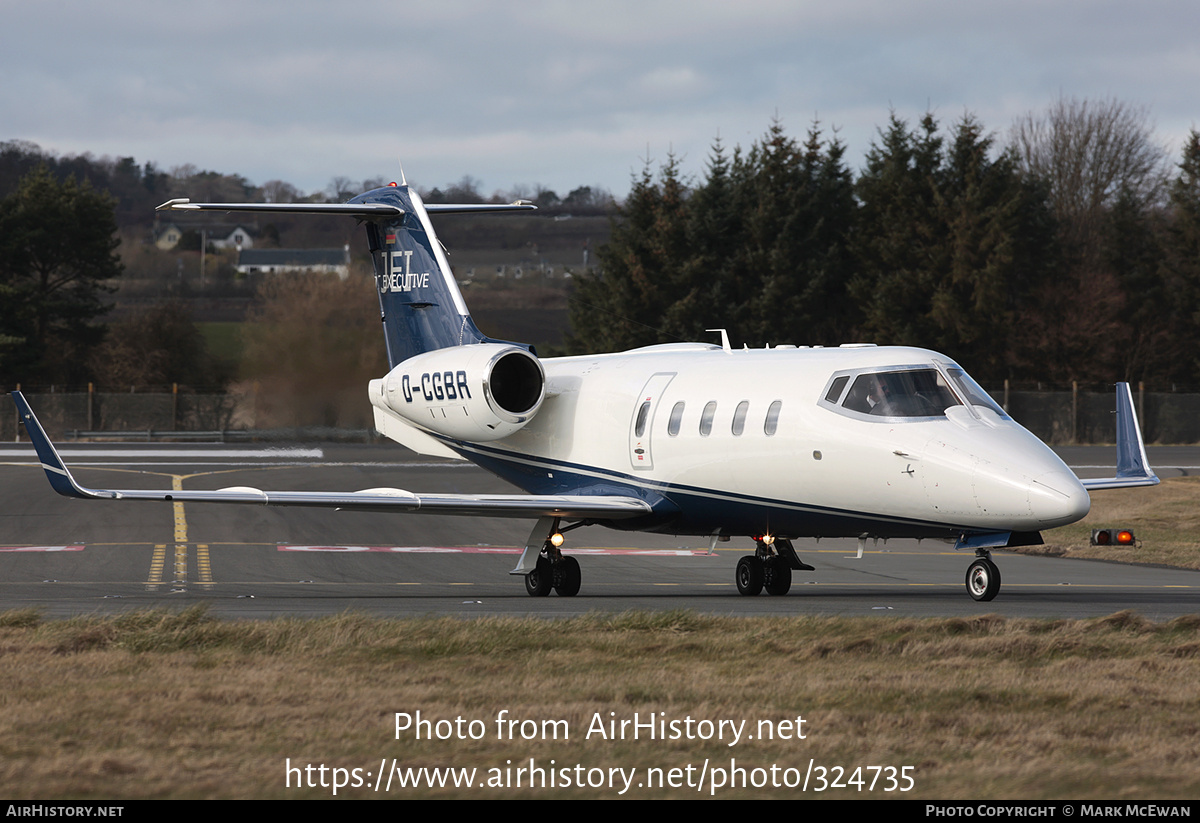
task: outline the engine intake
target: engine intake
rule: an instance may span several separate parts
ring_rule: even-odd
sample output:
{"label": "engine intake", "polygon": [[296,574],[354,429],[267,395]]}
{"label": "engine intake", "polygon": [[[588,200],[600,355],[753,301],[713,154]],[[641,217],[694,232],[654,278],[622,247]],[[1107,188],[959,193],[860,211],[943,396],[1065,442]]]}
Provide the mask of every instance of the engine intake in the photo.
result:
{"label": "engine intake", "polygon": [[372,404],[397,415],[419,427],[454,439],[479,442],[501,439],[520,429],[536,414],[544,398],[545,376],[539,360],[524,349],[502,344],[480,344],[448,348],[417,355],[399,364],[384,379],[371,381],[370,393]]}

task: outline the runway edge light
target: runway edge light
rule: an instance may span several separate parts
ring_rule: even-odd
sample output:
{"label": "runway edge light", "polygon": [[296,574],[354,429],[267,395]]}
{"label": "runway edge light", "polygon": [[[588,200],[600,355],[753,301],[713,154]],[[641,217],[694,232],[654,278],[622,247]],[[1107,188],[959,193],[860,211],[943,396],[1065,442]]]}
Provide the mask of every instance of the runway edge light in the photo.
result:
{"label": "runway edge light", "polygon": [[1132,531],[1128,529],[1111,528],[1113,529],[1093,529],[1091,535],[1091,546],[1136,546],[1136,539]]}

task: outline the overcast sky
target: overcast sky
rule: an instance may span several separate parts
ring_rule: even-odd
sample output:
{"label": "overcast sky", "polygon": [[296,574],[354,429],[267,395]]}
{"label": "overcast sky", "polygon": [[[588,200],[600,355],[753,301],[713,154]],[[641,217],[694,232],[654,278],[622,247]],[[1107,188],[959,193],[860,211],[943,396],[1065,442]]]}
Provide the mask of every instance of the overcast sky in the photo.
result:
{"label": "overcast sky", "polygon": [[524,2],[361,0],[353,3],[192,0],[186,3],[0,0],[0,140],[24,139],[57,153],[129,156],[168,169],[183,164],[244,176],[255,184],[281,178],[307,192],[326,189],[332,177],[396,179],[399,159],[410,182],[432,188],[472,175],[486,194],[518,184],[543,184],[563,194],[579,185],[599,185],[622,197],[646,157],[661,164],[670,149],[683,158],[685,173],[701,177],[713,138],[748,147],[778,115],[789,133],[801,139],[814,118],[839,131],[855,169],[892,110],[912,122],[931,109],[945,126],[971,111],[1003,140],[1014,118],[1064,96],[1120,100],[1148,107],[1158,135],[1176,157],[1188,130],[1200,125],[1200,1],[1091,2],[923,0],[611,2]]}

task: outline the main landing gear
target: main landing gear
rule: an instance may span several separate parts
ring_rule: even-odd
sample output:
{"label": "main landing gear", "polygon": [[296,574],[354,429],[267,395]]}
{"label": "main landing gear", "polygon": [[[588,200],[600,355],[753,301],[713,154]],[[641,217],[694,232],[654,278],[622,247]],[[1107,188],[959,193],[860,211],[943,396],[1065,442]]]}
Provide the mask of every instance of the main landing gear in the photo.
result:
{"label": "main landing gear", "polygon": [[990,558],[990,553],[984,549],[976,549],[977,559],[971,563],[966,574],[966,585],[968,593],[974,601],[992,601],[999,591],[1001,586],[1001,575],[998,567]]}
{"label": "main landing gear", "polygon": [[743,556],[738,562],[735,573],[735,580],[739,593],[746,596],[756,596],[765,588],[768,594],[780,596],[787,594],[790,589],[793,570],[810,570],[814,568],[799,559],[790,540],[766,536],[756,537],[755,554]]}
{"label": "main landing gear", "polygon": [[529,595],[537,597],[547,596],[552,588],[561,596],[568,597],[577,595],[581,585],[581,570],[578,562],[574,557],[561,555],[555,548],[553,553],[558,555],[558,560],[552,560],[549,555],[539,557],[534,570],[525,576],[525,586]]}
{"label": "main landing gear", "polygon": [[[563,555],[559,548],[563,542],[562,533],[581,524],[559,530],[559,518],[544,517],[539,520],[532,533],[516,569],[511,574],[524,574],[527,593],[533,597],[547,597],[552,589],[561,597],[573,597],[579,592],[581,585],[581,570],[578,562],[574,557]],[[533,551],[539,539],[543,542],[534,556]]]}

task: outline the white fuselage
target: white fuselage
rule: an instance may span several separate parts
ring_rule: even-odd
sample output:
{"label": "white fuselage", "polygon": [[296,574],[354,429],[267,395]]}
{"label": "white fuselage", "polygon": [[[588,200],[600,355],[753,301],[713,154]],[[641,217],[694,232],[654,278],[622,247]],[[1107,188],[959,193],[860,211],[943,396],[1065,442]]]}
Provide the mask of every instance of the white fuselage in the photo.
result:
{"label": "white fuselage", "polygon": [[658,530],[684,534],[779,534],[785,536],[948,536],[967,533],[1036,531],[1073,522],[1086,515],[1091,501],[1075,476],[1046,445],[1002,413],[966,402],[932,416],[894,417],[857,413],[833,401],[822,402],[836,373],[855,374],[901,368],[958,369],[951,360],[928,350],[891,347],[791,348],[728,350],[698,343],[652,347],[614,354],[541,360],[546,376],[546,396],[536,416],[518,432],[488,444],[454,443],[451,447],[532,492],[585,493],[613,490],[643,495],[665,512]]}

